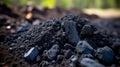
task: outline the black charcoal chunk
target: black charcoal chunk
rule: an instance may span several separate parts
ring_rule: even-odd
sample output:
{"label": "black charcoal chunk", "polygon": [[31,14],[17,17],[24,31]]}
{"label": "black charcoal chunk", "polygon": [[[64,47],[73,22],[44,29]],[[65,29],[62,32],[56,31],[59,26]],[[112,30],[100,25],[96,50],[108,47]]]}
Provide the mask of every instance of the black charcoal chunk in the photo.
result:
{"label": "black charcoal chunk", "polygon": [[38,56],[40,49],[37,47],[32,47],[28,52],[24,54],[24,58],[28,61],[34,61],[37,56]]}
{"label": "black charcoal chunk", "polygon": [[67,59],[71,57],[73,54],[72,50],[68,49],[70,50],[66,50],[65,52],[65,56]]}
{"label": "black charcoal chunk", "polygon": [[28,30],[28,23],[25,23],[21,24],[18,28],[18,32],[22,32]]}
{"label": "black charcoal chunk", "polygon": [[69,42],[75,45],[79,42],[77,41],[80,41],[80,39],[78,35],[78,33],[76,27],[76,22],[72,21],[64,21],[62,25],[65,30],[66,36]]}
{"label": "black charcoal chunk", "polygon": [[[79,16],[73,15],[72,14],[70,15],[65,16],[62,18],[60,19],[64,21],[66,20],[71,21],[71,20],[77,23],[78,24],[79,24],[83,26],[89,22],[88,19],[85,19]],[[80,25],[78,25],[78,26],[79,26]]]}
{"label": "black charcoal chunk", "polygon": [[74,55],[73,54],[70,58],[70,61],[75,64],[77,64],[78,60],[78,56]]}
{"label": "black charcoal chunk", "polygon": [[56,44],[52,46],[46,53],[47,58],[50,60],[55,60],[59,52],[59,46]]}
{"label": "black charcoal chunk", "polygon": [[57,58],[57,63],[59,63],[60,64],[63,60],[64,56],[62,55],[58,55]]}
{"label": "black charcoal chunk", "polygon": [[71,45],[67,43],[64,45],[64,49],[67,49],[65,50],[69,49],[73,49],[74,47]]}
{"label": "black charcoal chunk", "polygon": [[81,54],[92,54],[94,51],[90,44],[88,43],[86,42],[88,41],[79,41],[76,47],[76,51]]}
{"label": "black charcoal chunk", "polygon": [[46,67],[49,63],[46,61],[42,61],[39,66],[40,67]]}
{"label": "black charcoal chunk", "polygon": [[82,29],[80,35],[81,33],[81,36],[85,37],[92,36],[94,32],[95,30],[96,32],[96,28],[94,26],[90,25],[84,25],[84,27]]}
{"label": "black charcoal chunk", "polygon": [[38,25],[42,22],[38,19],[32,22],[34,23],[31,24],[35,25]]}
{"label": "black charcoal chunk", "polygon": [[89,58],[82,58],[82,60],[80,62],[81,67],[105,67],[105,66],[101,64],[96,61]]}
{"label": "black charcoal chunk", "polygon": [[107,46],[106,46],[102,48],[98,48],[96,52],[96,55],[97,57],[102,63],[107,64],[112,64],[113,63],[115,59],[115,55],[112,49]]}
{"label": "black charcoal chunk", "polygon": [[75,67],[77,66],[73,63],[71,63],[70,62],[69,67]]}

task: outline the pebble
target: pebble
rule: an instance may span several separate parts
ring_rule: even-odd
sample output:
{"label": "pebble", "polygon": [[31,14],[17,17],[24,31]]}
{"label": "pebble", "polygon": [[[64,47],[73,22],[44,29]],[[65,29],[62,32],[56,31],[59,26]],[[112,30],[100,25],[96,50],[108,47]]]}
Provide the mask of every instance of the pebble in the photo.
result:
{"label": "pebble", "polygon": [[75,67],[77,66],[73,63],[71,63],[70,62],[69,67]]}
{"label": "pebble", "polygon": [[40,49],[37,47],[32,47],[28,52],[24,54],[24,58],[28,61],[34,61],[37,56],[38,56],[39,52]]}
{"label": "pebble", "polygon": [[77,41],[81,41],[80,40],[76,27],[76,23],[73,21],[64,21],[62,25],[65,30],[66,36],[69,42],[70,42],[75,45],[79,42]]}
{"label": "pebble", "polygon": [[60,64],[63,60],[64,57],[62,55],[58,55],[57,58],[57,63],[59,63]]}
{"label": "pebble", "polygon": [[107,64],[112,64],[113,63],[115,59],[115,55],[113,51],[110,47],[106,46],[102,48],[98,48],[96,52],[96,55],[97,57],[102,63]]}
{"label": "pebble", "polygon": [[80,34],[85,37],[88,36],[86,37],[91,36],[92,36],[94,31],[96,30],[95,27],[94,27],[91,25],[84,25],[84,27],[82,29]]}
{"label": "pebble", "polygon": [[67,43],[64,45],[64,49],[67,49],[65,50],[69,49],[73,49],[74,47],[71,45]]}
{"label": "pebble", "polygon": [[72,50],[68,49],[70,50],[66,50],[65,52],[65,56],[68,60],[73,54]]}
{"label": "pebble", "polygon": [[105,67],[105,66],[101,64],[96,61],[89,58],[82,58],[82,60],[80,62],[81,67]]}
{"label": "pebble", "polygon": [[41,21],[37,19],[38,20],[36,20],[31,24],[35,25],[39,25]]}
{"label": "pebble", "polygon": [[78,60],[78,56],[74,55],[73,54],[70,58],[70,61],[75,64],[77,64]]}
{"label": "pebble", "polygon": [[86,41],[79,41],[76,47],[76,51],[81,54],[92,54],[94,50],[93,49],[90,44]]}
{"label": "pebble", "polygon": [[47,56],[49,60],[53,60],[56,59],[57,56],[59,52],[59,46],[56,44],[51,47],[53,48],[51,48],[46,52],[46,56]]}
{"label": "pebble", "polygon": [[28,26],[28,23],[24,23],[20,25],[17,30],[19,31],[17,32],[22,32],[27,30]]}

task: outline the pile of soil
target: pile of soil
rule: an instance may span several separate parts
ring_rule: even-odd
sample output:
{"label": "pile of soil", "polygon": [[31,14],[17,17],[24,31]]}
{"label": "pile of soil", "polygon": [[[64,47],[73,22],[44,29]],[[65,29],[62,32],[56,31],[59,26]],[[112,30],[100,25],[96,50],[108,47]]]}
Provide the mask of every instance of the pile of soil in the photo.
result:
{"label": "pile of soil", "polygon": [[[118,18],[102,19],[95,15],[88,15],[84,13],[80,10],[75,9],[67,10],[61,8],[49,9],[46,8],[42,10],[39,10],[38,8],[31,6],[16,6],[11,8],[6,5],[2,3],[0,3],[1,8],[0,11],[0,38],[1,36],[0,43],[0,67],[104,67],[109,66],[113,67],[120,66],[120,34],[119,36],[120,30],[119,32],[120,26],[120,18]],[[73,15],[67,15],[69,14],[75,14]]]}
{"label": "pile of soil", "polygon": [[19,31],[19,27],[22,26],[20,25],[25,23],[26,24],[33,25],[38,23],[44,20],[50,19],[53,18],[57,18],[62,17],[69,14],[79,15],[83,17],[89,18],[90,19],[94,19],[99,17],[95,15],[93,15],[93,16],[85,14],[82,10],[78,9],[70,9],[66,10],[62,8],[58,7],[54,9],[45,8],[41,9],[32,5],[18,6],[20,5],[13,6],[9,6],[1,2],[0,3],[0,8],[1,6],[0,11],[0,36],[1,38],[0,43],[2,40],[3,42],[6,36],[7,35],[11,33],[17,32]]}

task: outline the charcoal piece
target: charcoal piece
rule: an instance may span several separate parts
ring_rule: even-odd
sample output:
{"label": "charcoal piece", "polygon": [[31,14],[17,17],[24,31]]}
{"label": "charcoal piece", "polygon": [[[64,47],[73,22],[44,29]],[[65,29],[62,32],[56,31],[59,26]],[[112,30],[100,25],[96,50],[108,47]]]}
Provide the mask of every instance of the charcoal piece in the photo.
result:
{"label": "charcoal piece", "polygon": [[73,54],[73,53],[70,49],[65,51],[65,56],[67,59],[71,57]]}
{"label": "charcoal piece", "polygon": [[73,63],[71,63],[70,62],[69,67],[75,67],[77,66]]}
{"label": "charcoal piece", "polygon": [[66,50],[69,49],[73,49],[75,48],[71,45],[67,43],[64,45],[64,47]]}
{"label": "charcoal piece", "polygon": [[77,64],[78,60],[78,56],[74,55],[73,54],[70,58],[70,61],[75,64]]}
{"label": "charcoal piece", "polygon": [[35,25],[38,25],[42,22],[38,19],[32,22],[34,23],[31,24]]}
{"label": "charcoal piece", "polygon": [[115,60],[115,55],[113,51],[110,47],[106,46],[102,48],[99,48],[97,49],[96,54],[97,58],[102,62],[100,63],[108,64],[112,64]]}
{"label": "charcoal piece", "polygon": [[55,44],[55,45],[52,46],[46,53],[46,55],[49,60],[53,60],[56,59],[57,56],[59,52],[59,46]]}
{"label": "charcoal piece", "polygon": [[24,54],[24,58],[28,61],[34,61],[37,56],[38,56],[40,49],[37,47],[32,47],[28,52]]}
{"label": "charcoal piece", "polygon": [[48,64],[48,62],[46,61],[42,61],[39,66],[42,67],[46,67]]}
{"label": "charcoal piece", "polygon": [[60,64],[63,60],[64,56],[62,55],[58,55],[57,58],[57,63],[59,63]]}
{"label": "charcoal piece", "polygon": [[19,26],[21,27],[18,27],[17,31],[18,29],[18,32],[22,32],[28,30],[28,23],[24,23]]}
{"label": "charcoal piece", "polygon": [[89,58],[82,58],[82,60],[80,60],[80,63],[81,67],[105,67],[105,66],[101,64],[96,61]]}
{"label": "charcoal piece", "polygon": [[79,41],[76,47],[76,51],[81,54],[92,54],[94,50],[93,49],[89,43],[86,42],[88,41]]}
{"label": "charcoal piece", "polygon": [[78,35],[78,33],[76,27],[76,22],[72,21],[64,21],[62,25],[65,30],[66,36],[69,42],[75,45],[79,42],[77,41],[80,41],[80,39]]}
{"label": "charcoal piece", "polygon": [[87,19],[83,18],[79,16],[73,15],[66,15],[68,16],[63,16],[65,17],[61,18],[62,21],[66,21],[66,20],[70,21],[74,21],[76,24],[76,28],[79,34],[81,31],[82,27],[86,24],[90,23],[91,22]]}
{"label": "charcoal piece", "polygon": [[84,25],[84,27],[82,29],[80,35],[81,33],[81,36],[85,37],[92,36],[94,32],[95,30],[96,32],[96,28],[94,26],[90,25]]}
{"label": "charcoal piece", "polygon": [[[62,16],[61,20],[64,21],[66,20],[71,21],[71,20],[77,23],[78,24],[79,24],[83,26],[91,21],[87,20],[89,19],[85,19],[79,16],[73,15],[67,15],[63,17]],[[78,26],[79,26],[80,25],[78,25]]]}

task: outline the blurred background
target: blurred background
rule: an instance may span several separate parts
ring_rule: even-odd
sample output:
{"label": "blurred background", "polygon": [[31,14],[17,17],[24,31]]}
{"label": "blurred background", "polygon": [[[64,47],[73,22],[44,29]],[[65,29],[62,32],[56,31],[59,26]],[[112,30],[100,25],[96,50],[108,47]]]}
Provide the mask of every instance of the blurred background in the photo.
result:
{"label": "blurred background", "polygon": [[47,8],[51,9],[53,8],[60,7],[65,9],[69,9],[73,8],[82,9],[85,13],[90,14],[95,14],[99,16],[107,18],[105,17],[111,17],[111,16],[113,17],[120,16],[120,9],[119,11],[120,7],[120,0],[1,0],[1,2],[3,2],[8,5],[14,5],[12,6],[17,5],[23,5],[21,6],[26,5],[33,5],[39,7],[40,9],[43,8]]}
{"label": "blurred background", "polygon": [[119,9],[120,7],[120,0],[0,0],[3,2],[7,4],[14,5],[27,5],[25,4],[31,3],[35,5],[41,5],[43,7],[55,8],[56,6],[60,6],[64,8],[103,8],[101,9],[110,8],[115,8]]}

